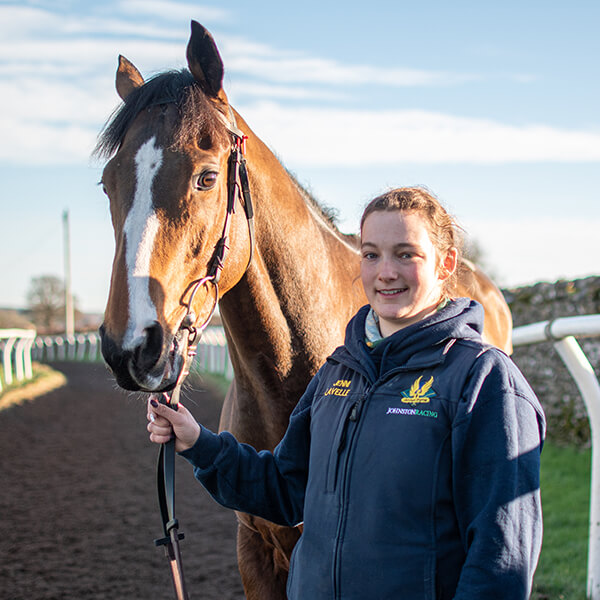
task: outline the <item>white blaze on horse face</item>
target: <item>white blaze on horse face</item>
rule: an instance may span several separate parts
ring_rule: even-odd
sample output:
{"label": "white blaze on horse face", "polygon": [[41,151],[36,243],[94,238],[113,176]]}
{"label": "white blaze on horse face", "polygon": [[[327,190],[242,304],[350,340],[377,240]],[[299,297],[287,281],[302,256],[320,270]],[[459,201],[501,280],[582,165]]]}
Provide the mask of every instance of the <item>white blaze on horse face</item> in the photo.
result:
{"label": "white blaze on horse face", "polygon": [[126,239],[126,262],[129,297],[129,315],[128,326],[123,343],[124,349],[134,349],[145,339],[145,328],[154,324],[157,319],[157,311],[150,297],[149,285],[150,279],[150,263],[159,226],[159,220],[153,208],[152,195],[153,182],[162,163],[163,155],[162,149],[155,146],[155,138],[153,137],[139,148],[135,157],[136,169],[136,184],[133,202],[124,225],[124,232]]}

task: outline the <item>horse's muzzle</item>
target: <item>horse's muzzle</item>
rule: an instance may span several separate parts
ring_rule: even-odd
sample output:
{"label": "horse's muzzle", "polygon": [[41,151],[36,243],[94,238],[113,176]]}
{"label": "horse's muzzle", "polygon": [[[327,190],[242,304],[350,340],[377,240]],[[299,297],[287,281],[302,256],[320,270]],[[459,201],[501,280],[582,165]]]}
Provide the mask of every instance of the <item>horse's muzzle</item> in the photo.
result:
{"label": "horse's muzzle", "polygon": [[119,386],[127,390],[152,392],[172,390],[176,384],[183,362],[171,346],[176,346],[175,340],[169,346],[169,351],[165,351],[165,347],[163,330],[158,322],[144,329],[145,335],[135,347],[125,349],[119,344],[107,333],[105,325],[100,326],[101,348],[103,357],[111,371],[114,375]]}

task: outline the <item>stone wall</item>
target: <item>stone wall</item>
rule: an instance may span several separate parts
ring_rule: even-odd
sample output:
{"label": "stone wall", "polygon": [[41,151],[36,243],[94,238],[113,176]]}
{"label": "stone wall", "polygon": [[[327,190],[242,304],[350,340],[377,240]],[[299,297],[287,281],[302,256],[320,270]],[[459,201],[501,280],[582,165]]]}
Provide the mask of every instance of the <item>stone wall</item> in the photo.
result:
{"label": "stone wall", "polygon": [[[548,437],[556,442],[590,446],[590,432],[586,409],[575,383],[554,348],[551,341],[515,348],[512,358],[524,373],[543,404],[548,422]],[[514,327],[556,318],[580,315],[600,314],[600,275],[572,281],[558,281],[554,283],[541,283],[531,286],[502,290],[512,312]],[[600,338],[578,339],[583,350],[595,371],[596,376],[600,378]]]}

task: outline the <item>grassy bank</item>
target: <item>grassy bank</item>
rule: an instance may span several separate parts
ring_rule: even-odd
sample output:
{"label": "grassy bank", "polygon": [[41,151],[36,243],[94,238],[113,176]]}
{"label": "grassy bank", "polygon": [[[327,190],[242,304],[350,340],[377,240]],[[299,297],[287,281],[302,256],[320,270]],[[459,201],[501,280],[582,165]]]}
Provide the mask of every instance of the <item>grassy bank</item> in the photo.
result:
{"label": "grassy bank", "polygon": [[[0,410],[16,405],[35,398],[51,391],[65,385],[66,379],[63,374],[56,371],[47,365],[34,362],[32,366],[33,378],[23,381],[15,381],[9,386],[5,386],[0,395]],[[4,377],[0,368],[0,377]]]}
{"label": "grassy bank", "polygon": [[534,582],[534,591],[531,600],[585,600],[586,592],[589,504],[591,452],[568,448],[562,448],[546,443],[542,455],[542,467],[541,484],[544,519],[544,539],[541,557]]}

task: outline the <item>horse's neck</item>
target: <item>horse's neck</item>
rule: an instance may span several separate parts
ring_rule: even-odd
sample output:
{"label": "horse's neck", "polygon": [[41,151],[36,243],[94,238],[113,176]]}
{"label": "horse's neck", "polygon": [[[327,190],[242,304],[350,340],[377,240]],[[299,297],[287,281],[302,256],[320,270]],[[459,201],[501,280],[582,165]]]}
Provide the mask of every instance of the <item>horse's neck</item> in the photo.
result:
{"label": "horse's neck", "polygon": [[[236,392],[226,403],[221,426],[231,429],[247,441],[268,448],[278,441],[286,426],[289,414],[312,376],[330,352],[343,341],[344,328],[349,318],[364,300],[358,277],[358,253],[303,196],[297,185],[286,175],[286,180],[274,178],[253,189],[257,216],[256,250],[254,259],[243,279],[222,298],[220,308],[229,340],[230,352],[236,375]],[[238,419],[233,412],[250,410],[261,415],[255,423],[255,431],[250,431],[249,419]]]}

